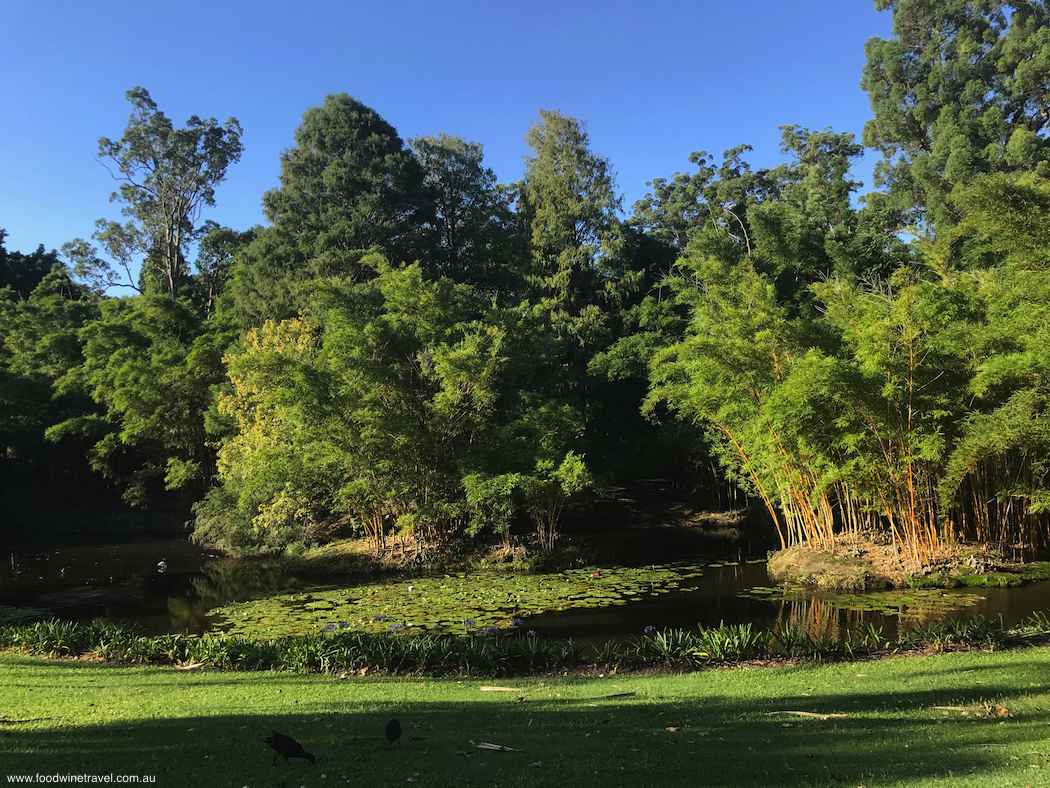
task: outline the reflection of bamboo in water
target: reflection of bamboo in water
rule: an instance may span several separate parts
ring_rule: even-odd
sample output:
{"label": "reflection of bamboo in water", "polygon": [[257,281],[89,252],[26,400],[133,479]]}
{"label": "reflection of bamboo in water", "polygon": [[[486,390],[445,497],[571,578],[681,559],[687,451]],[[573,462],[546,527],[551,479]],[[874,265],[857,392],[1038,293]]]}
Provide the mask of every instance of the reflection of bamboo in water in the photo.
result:
{"label": "reflection of bamboo in water", "polygon": [[838,642],[840,636],[839,609],[823,600],[813,598],[801,600],[783,600],[777,616],[777,627],[788,627],[804,629],[815,642],[824,641]]}
{"label": "reflection of bamboo in water", "polygon": [[[803,599],[783,599],[777,615],[777,626],[804,629],[814,642],[842,642],[850,637],[863,637],[869,623],[877,622],[881,626],[887,614],[873,611],[837,607],[830,602],[816,598]],[[917,614],[902,607],[891,617],[895,620],[892,632],[883,633],[887,640],[899,640],[918,625],[932,623],[941,617],[936,611],[927,611]]]}
{"label": "reflection of bamboo in water", "polygon": [[782,599],[776,619],[776,626],[803,629],[814,642],[842,642],[851,636],[862,637],[866,631],[866,626],[874,619],[881,627],[886,618],[892,618],[891,631],[883,631],[884,639],[899,642],[915,628],[935,623],[945,618],[943,611],[932,609],[898,607],[894,613],[844,608],[840,608],[825,600],[814,598],[802,599]]}

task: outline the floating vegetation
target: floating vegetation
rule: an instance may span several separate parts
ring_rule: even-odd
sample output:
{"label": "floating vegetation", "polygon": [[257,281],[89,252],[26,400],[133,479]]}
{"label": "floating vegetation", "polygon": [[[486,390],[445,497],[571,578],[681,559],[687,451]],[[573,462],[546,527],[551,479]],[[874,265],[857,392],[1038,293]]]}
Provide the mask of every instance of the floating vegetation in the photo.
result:
{"label": "floating vegetation", "polygon": [[940,589],[913,589],[891,590],[860,594],[813,593],[812,589],[801,585],[784,584],[773,587],[754,587],[737,595],[743,598],[796,602],[816,599],[835,608],[857,611],[867,611],[888,615],[894,615],[906,620],[912,619],[927,620],[933,616],[939,616],[968,607],[982,600],[981,595],[947,591]]}
{"label": "floating vegetation", "polygon": [[356,631],[373,632],[389,631],[416,633],[433,630],[435,626],[447,633],[467,634],[492,627],[511,627],[514,619],[547,611],[620,605],[680,589],[684,581],[703,573],[695,563],[681,563],[640,568],[597,569],[593,567],[540,575],[477,572],[349,587],[328,586],[225,605],[209,612],[217,629],[244,637],[269,638],[315,632],[334,620],[345,622]]}

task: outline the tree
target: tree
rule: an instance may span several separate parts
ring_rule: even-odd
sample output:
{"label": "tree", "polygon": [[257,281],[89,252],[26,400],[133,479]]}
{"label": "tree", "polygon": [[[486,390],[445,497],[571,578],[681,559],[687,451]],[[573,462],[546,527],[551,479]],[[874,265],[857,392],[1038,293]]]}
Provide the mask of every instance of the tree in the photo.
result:
{"label": "tree", "polygon": [[518,190],[518,212],[526,232],[530,257],[525,278],[530,313],[526,318],[536,324],[538,337],[545,344],[543,355],[544,374],[539,382],[544,395],[576,410],[591,436],[595,428],[610,427],[597,413],[603,398],[593,389],[603,381],[589,375],[588,366],[595,354],[613,344],[622,329],[625,307],[641,281],[641,273],[631,269],[624,251],[624,234],[618,214],[620,205],[609,160],[591,151],[585,124],[573,117],[541,109],[540,120],[531,125],[525,139],[532,152],[525,158],[525,178]]}
{"label": "tree", "polygon": [[351,521],[364,530],[377,552],[383,549],[385,531],[391,526],[413,534],[419,544],[439,543],[458,534],[471,518],[462,479],[484,470],[479,458],[497,456],[507,448],[493,419],[507,361],[501,328],[484,318],[485,305],[468,287],[444,278],[425,279],[418,264],[397,267],[375,253],[360,261],[375,273],[358,281],[346,276],[309,282],[310,307],[301,318],[268,322],[248,333],[244,353],[227,356],[232,389],[221,396],[220,409],[236,421],[236,433],[222,444],[219,466],[228,501],[235,501],[231,525],[250,521],[261,541],[279,542],[323,532]]}
{"label": "tree", "polygon": [[411,150],[424,172],[424,184],[434,205],[428,248],[432,250],[425,262],[432,275],[445,276],[456,282],[471,284],[481,292],[505,300],[521,296],[520,274],[514,268],[521,259],[521,244],[515,244],[515,228],[510,208],[511,190],[497,185],[494,172],[483,165],[482,144],[467,142],[458,136],[440,135],[415,138],[409,141]]}
{"label": "tree", "polygon": [[56,265],[60,264],[57,253],[53,251],[47,252],[41,243],[34,253],[28,254],[6,250],[4,241],[8,234],[4,229],[0,228],[0,288],[11,287],[19,298],[26,299]]}
{"label": "tree", "polygon": [[334,276],[372,277],[372,269],[359,263],[370,250],[381,250],[389,260],[399,265],[428,257],[423,228],[431,222],[431,210],[423,184],[423,171],[394,129],[373,110],[344,93],[328,95],[321,106],[308,109],[295,133],[295,146],[282,152],[280,186],[263,194],[263,208],[271,226],[262,229],[239,258],[232,287],[236,312],[245,326],[259,326],[266,320],[293,317],[306,302],[295,289],[310,278]]}
{"label": "tree", "polygon": [[916,232],[927,234],[958,222],[959,212],[950,192],[981,174],[1029,170],[1050,176],[1050,139],[1046,133],[1050,119],[1050,8],[1044,0],[874,0],[877,10],[892,10],[894,39],[871,38],[865,46],[866,63],[861,86],[868,92],[874,116],[864,127],[864,144],[881,152],[883,159],[876,167],[876,185],[886,186]]}
{"label": "tree", "polygon": [[[194,114],[183,129],[176,129],[144,89],[138,86],[126,93],[133,114],[120,140],[99,139],[99,160],[110,160],[117,170],[110,172],[121,184],[110,200],[124,202],[122,214],[131,220],[123,224],[99,219],[93,236],[128,275],[125,282],[107,261],[98,258],[96,249],[78,238],[64,249],[75,264],[75,272],[98,287],[127,286],[141,292],[164,292],[174,299],[187,275],[186,249],[205,231],[199,222],[202,209],[214,205],[214,188],[225,179],[228,167],[239,160],[242,152],[240,123],[232,117],[220,126],[214,118],[203,120]],[[131,281],[130,272],[134,258],[143,258],[138,285]]]}
{"label": "tree", "polygon": [[678,302],[688,308],[689,322],[685,337],[654,354],[651,369],[651,389],[644,406],[651,411],[663,403],[685,421],[704,427],[716,456],[729,478],[763,502],[777,524],[783,546],[807,541],[828,544],[833,525],[828,506],[818,506],[814,497],[817,481],[806,465],[807,455],[799,448],[797,428],[785,433],[777,422],[777,410],[772,405],[798,360],[805,356],[797,320],[791,320],[783,306],[777,304],[773,284],[747,261],[736,264],[709,257],[689,255],[679,260],[674,286]]}
{"label": "tree", "polygon": [[525,180],[520,192],[519,209],[529,228],[532,259],[528,279],[536,299],[545,301],[557,333],[585,345],[605,320],[604,307],[619,305],[637,282],[637,275],[623,269],[623,236],[618,217],[620,198],[615,194],[614,177],[608,160],[590,150],[586,125],[573,117],[541,109],[541,118],[530,127],[525,139],[532,153],[526,156]]}
{"label": "tree", "polygon": [[[68,269],[56,262],[36,286],[24,297],[10,286],[0,288],[0,455],[50,474],[57,496],[68,494],[84,496],[90,474],[83,459],[85,447],[74,438],[55,445],[45,440],[45,431],[50,427],[92,407],[91,399],[81,396],[56,396],[53,387],[55,381],[82,363],[82,348],[77,331],[98,315],[98,303],[81,286],[71,280]],[[15,280],[23,286],[36,275],[22,276],[27,268],[14,266]],[[28,255],[30,273],[40,258]],[[23,260],[28,258],[13,252],[8,259]]]}
{"label": "tree", "polygon": [[80,329],[79,336],[83,346],[83,363],[71,368],[55,385],[59,394],[87,394],[101,409],[80,412],[49,428],[48,439],[57,440],[71,434],[92,440],[91,459],[93,467],[122,485],[127,502],[141,506],[160,489],[200,489],[214,472],[214,457],[205,435],[203,414],[212,401],[211,387],[221,382],[222,373],[197,314],[184,299],[174,300],[165,295],[147,295],[130,298],[102,300],[100,316]]}
{"label": "tree", "polygon": [[197,275],[193,278],[192,287],[194,301],[200,305],[206,316],[210,316],[215,312],[218,301],[223,294],[233,274],[236,255],[247,247],[254,239],[261,229],[258,225],[241,232],[209,222],[205,226],[206,232],[200,240],[197,259],[195,265]]}
{"label": "tree", "polygon": [[593,487],[595,482],[582,457],[569,450],[559,464],[549,459],[539,459],[533,472],[522,476],[520,483],[524,493],[525,506],[536,525],[538,538],[542,549],[548,552],[553,551],[556,545],[559,521],[564,507],[572,497]]}

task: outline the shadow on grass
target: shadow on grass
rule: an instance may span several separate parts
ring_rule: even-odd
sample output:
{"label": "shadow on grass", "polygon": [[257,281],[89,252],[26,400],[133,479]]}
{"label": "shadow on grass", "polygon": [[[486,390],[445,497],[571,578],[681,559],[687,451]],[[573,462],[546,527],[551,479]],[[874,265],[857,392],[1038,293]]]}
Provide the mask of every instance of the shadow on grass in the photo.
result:
{"label": "shadow on grass", "polygon": [[[157,785],[308,786],[334,785],[527,786],[601,785],[834,786],[935,784],[937,778],[982,785],[1046,765],[1047,694],[1031,687],[1040,667],[1020,659],[1001,667],[957,666],[926,660],[900,660],[892,669],[899,691],[865,689],[871,663],[742,672],[728,682],[710,672],[650,681],[640,677],[543,681],[534,678],[509,684],[523,693],[480,693],[480,680],[336,679],[272,673],[255,682],[251,674],[217,673],[193,676],[148,676],[120,692],[121,668],[99,670],[97,678],[109,686],[92,702],[117,706],[98,712],[118,716],[120,703],[138,703],[137,719],[91,722],[80,664],[62,661],[42,662],[71,683],[69,713],[55,712],[56,719],[0,726],[0,774],[154,774]],[[276,759],[262,740],[274,730],[291,735],[318,758],[316,764]],[[404,732],[401,743],[389,746],[382,734],[389,718],[400,719]],[[208,693],[215,717],[193,713],[194,691]],[[504,744],[517,752],[479,751],[471,741]],[[12,691],[15,713],[36,708]],[[782,713],[789,711],[842,716],[810,717]],[[625,689],[638,691],[634,696],[606,698]]]}

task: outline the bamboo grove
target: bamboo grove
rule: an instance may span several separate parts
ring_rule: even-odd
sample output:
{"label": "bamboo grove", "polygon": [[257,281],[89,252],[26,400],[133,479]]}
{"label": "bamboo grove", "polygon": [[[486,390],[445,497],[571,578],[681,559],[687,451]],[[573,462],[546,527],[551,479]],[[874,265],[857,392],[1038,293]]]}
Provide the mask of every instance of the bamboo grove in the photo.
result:
{"label": "bamboo grove", "polygon": [[[405,141],[375,111],[343,93],[307,110],[282,160],[279,184],[262,197],[268,225],[239,231],[199,219],[241,151],[239,123],[198,119],[177,130],[141,87],[127,93],[134,112],[121,140],[102,139],[99,152],[124,176],[125,225],[99,220],[92,242],[76,238],[58,253],[0,251],[0,440],[4,475],[43,478],[79,497],[119,492],[128,503],[192,502],[198,540],[234,551],[281,550],[312,540],[356,533],[382,551],[391,533],[436,550],[480,534],[497,534],[509,548],[513,523],[531,522],[540,549],[553,550],[564,507],[613,485],[664,475],[721,498],[730,484],[768,512],[783,544],[833,548],[840,533],[883,534],[905,555],[928,562],[944,544],[969,540],[1029,554],[1050,548],[1050,428],[1050,7],[1046,1],[875,0],[894,17],[894,37],[868,41],[862,81],[874,111],[859,144],[852,134],[782,125],[783,164],[754,169],[743,144],[716,158],[701,150],[688,157],[690,171],[652,180],[650,193],[625,213],[608,160],[591,149],[584,122],[546,110],[528,131],[523,179],[502,185],[484,164],[482,145],[444,134]],[[873,191],[862,193],[850,170],[866,148],[880,152]],[[143,157],[153,163],[143,187]]]}

